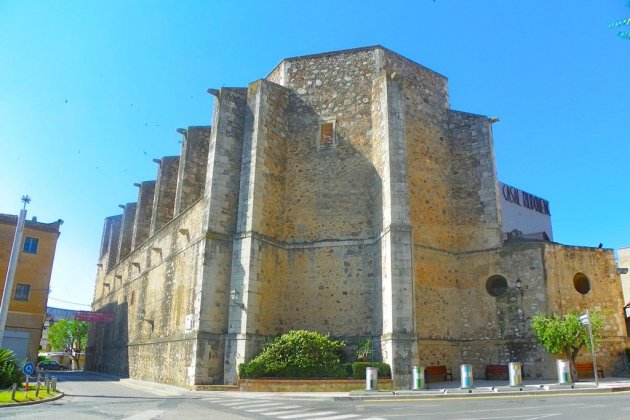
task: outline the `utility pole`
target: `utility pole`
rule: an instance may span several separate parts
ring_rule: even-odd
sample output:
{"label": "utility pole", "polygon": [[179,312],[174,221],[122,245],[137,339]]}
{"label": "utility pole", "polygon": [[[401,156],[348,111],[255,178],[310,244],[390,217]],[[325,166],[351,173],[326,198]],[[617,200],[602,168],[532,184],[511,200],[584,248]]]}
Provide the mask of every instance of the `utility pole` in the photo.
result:
{"label": "utility pole", "polygon": [[5,329],[11,298],[17,265],[20,253],[23,233],[26,216],[26,206],[31,200],[29,196],[22,196],[23,207],[18,218],[14,240],[10,256],[2,300],[0,304],[0,348],[2,345],[3,337]]}

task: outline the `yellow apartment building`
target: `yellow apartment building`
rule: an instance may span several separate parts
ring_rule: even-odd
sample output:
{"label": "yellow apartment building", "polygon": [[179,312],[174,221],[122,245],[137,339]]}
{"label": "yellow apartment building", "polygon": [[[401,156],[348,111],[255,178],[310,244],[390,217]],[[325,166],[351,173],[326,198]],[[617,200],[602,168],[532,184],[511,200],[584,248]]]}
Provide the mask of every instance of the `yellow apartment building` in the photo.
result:
{"label": "yellow apartment building", "polygon": [[[60,220],[50,223],[40,223],[34,216],[31,221],[26,221],[22,241],[10,303],[6,326],[2,342],[2,347],[12,349],[20,360],[26,358],[32,361],[36,361],[46,312],[47,302],[52,269],[57,241],[60,233],[59,228],[64,221]],[[0,295],[3,294],[11,251],[18,219],[17,215],[0,214]]]}

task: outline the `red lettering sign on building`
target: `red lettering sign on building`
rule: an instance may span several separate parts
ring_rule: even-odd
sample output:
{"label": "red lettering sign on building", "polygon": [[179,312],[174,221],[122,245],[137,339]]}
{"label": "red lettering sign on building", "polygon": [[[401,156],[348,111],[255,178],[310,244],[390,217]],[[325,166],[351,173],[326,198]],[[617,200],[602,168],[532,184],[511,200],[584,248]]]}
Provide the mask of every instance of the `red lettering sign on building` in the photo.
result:
{"label": "red lettering sign on building", "polygon": [[109,323],[113,322],[114,316],[114,312],[98,312],[82,311],[78,311],[75,315],[74,319],[76,320],[90,322],[98,322]]}

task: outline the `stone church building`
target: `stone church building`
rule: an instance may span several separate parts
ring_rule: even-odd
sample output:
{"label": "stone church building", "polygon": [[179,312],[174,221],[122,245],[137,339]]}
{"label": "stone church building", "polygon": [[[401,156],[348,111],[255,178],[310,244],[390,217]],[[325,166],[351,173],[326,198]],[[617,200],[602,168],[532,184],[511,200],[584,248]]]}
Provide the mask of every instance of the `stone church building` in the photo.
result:
{"label": "stone church building", "polygon": [[92,310],[115,312],[114,323],[91,324],[86,369],[181,386],[237,383],[237,365],[256,356],[265,340],[293,329],[315,330],[345,341],[351,348],[362,338],[372,337],[377,358],[390,364],[398,386],[408,386],[412,365],[445,365],[457,373],[460,363],[471,363],[477,376],[483,375],[485,365],[521,361],[528,377],[554,377],[554,360],[537,345],[529,323],[535,314],[602,309],[607,317],[598,357],[607,375],[624,368],[623,351],[630,343],[625,332],[620,279],[612,250],[561,245],[551,241],[549,202],[497,181],[491,118],[450,109],[446,78],[383,47],[377,46],[284,59],[265,77],[242,88],[208,89],[216,97],[212,126],[180,129],[183,140],[181,155],[159,158],[157,180],[140,182],[137,202],[125,204],[122,213],[105,220]]}

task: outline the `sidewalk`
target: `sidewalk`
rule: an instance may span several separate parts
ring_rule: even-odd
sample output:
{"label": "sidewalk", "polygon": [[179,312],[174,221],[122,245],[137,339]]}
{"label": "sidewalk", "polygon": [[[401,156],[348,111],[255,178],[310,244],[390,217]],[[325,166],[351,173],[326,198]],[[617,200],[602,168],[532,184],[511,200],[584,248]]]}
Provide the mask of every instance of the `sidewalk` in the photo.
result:
{"label": "sidewalk", "polygon": [[509,396],[544,395],[574,393],[600,393],[630,391],[630,378],[610,377],[600,379],[598,388],[593,381],[580,381],[574,384],[561,385],[553,380],[535,379],[529,379],[523,380],[523,385],[518,387],[510,387],[507,380],[489,380],[475,379],[473,389],[461,389],[458,380],[443,382],[429,383],[427,389],[413,391],[409,389],[392,391],[367,391],[361,390],[349,392],[254,392],[232,391],[192,391],[188,389],[169,385],[118,377],[89,372],[98,376],[108,377],[128,386],[139,388],[165,395],[219,395],[237,398],[260,399],[322,400],[367,400],[390,399],[447,398],[478,397],[498,395]]}

